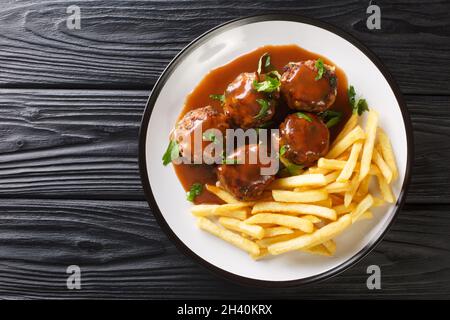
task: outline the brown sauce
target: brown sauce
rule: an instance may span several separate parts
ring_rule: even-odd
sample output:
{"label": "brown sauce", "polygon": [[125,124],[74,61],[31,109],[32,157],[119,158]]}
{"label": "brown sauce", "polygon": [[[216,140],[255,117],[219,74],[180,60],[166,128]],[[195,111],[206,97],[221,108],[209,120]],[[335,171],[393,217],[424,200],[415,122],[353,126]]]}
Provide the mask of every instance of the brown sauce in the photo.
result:
{"label": "brown sauce", "polygon": [[[215,107],[220,110],[221,108],[219,101],[212,100],[209,96],[211,94],[223,94],[227,86],[231,82],[242,72],[253,72],[257,70],[259,58],[266,52],[270,54],[272,65],[282,74],[284,66],[290,62],[295,62],[307,60],[314,60],[321,58],[325,64],[334,65],[330,60],[318,54],[310,52],[295,45],[281,45],[279,46],[263,46],[249,53],[243,55],[225,65],[210,71],[200,82],[194,90],[190,93],[186,99],[185,105],[179,116],[179,120],[190,110],[210,105]],[[175,171],[181,183],[187,192],[194,183],[209,184],[215,184],[217,180],[215,166],[179,164],[181,165],[174,165]],[[337,96],[335,101],[330,109],[342,112],[343,117],[339,124],[330,129],[331,142],[336,137],[351,114],[351,106],[349,105],[347,92],[348,86],[346,74],[336,65],[337,89]],[[273,120],[273,128],[277,128],[287,115],[295,111],[280,103],[277,107],[276,114]],[[205,189],[195,200],[195,204],[206,203],[222,203],[222,201]]]}

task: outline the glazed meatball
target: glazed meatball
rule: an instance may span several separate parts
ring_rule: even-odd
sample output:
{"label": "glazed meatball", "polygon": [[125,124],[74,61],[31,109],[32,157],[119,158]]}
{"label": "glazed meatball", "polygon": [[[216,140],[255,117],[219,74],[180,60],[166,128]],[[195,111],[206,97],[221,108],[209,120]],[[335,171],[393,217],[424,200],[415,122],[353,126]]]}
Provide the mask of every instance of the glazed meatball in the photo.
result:
{"label": "glazed meatball", "polygon": [[310,112],[322,112],[328,109],[334,103],[337,93],[337,79],[333,67],[324,65],[325,70],[321,78],[316,80],[318,76],[318,71],[315,65],[316,61],[312,60],[301,62],[289,63],[286,67],[281,79],[281,94],[288,106],[292,109]]}
{"label": "glazed meatball", "polygon": [[299,165],[310,166],[321,157],[325,156],[327,154],[329,147],[329,131],[326,125],[322,122],[320,118],[313,114],[309,113],[305,113],[301,115],[295,113],[288,116],[280,126],[280,150],[283,150],[284,154],[282,156],[292,162]]}
{"label": "glazed meatball", "polygon": [[[266,93],[256,91],[253,86],[254,80],[259,81],[261,80],[257,73],[253,72],[254,73],[242,73],[231,83],[230,83],[225,91],[224,112],[231,120],[234,125],[241,128],[246,129],[259,126],[265,123],[271,119],[275,112],[275,108],[276,100],[270,97]],[[269,108],[261,114],[262,105],[257,101],[261,99],[269,102]]]}
{"label": "glazed meatball", "polygon": [[[269,165],[262,165],[259,160],[258,156],[260,145],[253,144],[243,146],[237,149],[233,154],[229,155],[227,159],[245,159],[245,163],[241,161],[236,164],[222,164],[217,169],[218,178],[221,186],[234,195],[237,199],[245,201],[254,200],[260,197],[265,189],[274,179],[274,175],[261,175],[261,168],[265,167],[269,167]],[[253,156],[256,160],[254,164],[250,164],[249,161]]]}
{"label": "glazed meatball", "polygon": [[[181,120],[177,124],[172,134],[173,139],[178,143],[181,156],[197,163],[202,162],[204,149],[214,140],[213,137],[204,137],[203,133],[210,129],[216,129],[220,131],[225,138],[225,132],[229,127],[227,118],[224,114],[219,112],[211,106],[205,106],[207,107],[198,108],[187,112]],[[201,150],[194,150],[195,136],[195,131],[201,129],[201,133],[197,135],[201,137]]]}

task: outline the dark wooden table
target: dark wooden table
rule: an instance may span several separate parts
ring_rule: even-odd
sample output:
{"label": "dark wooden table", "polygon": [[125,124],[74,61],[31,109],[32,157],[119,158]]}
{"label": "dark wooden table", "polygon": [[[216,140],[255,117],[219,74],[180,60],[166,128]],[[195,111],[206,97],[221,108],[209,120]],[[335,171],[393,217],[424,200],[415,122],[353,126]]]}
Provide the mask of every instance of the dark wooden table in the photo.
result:
{"label": "dark wooden table", "polygon": [[[368,1],[136,1],[94,0],[88,1],[0,0],[0,296],[6,298],[369,298],[450,298],[450,25],[450,3],[446,1],[378,1],[382,15],[381,30],[370,31],[366,27]],[[210,28],[232,19],[254,14],[288,12],[323,20],[345,30],[360,40],[376,53],[396,78],[406,99],[414,127],[415,163],[407,201],[397,220],[383,241],[372,253],[351,269],[328,281],[300,288],[268,290],[242,287],[217,278],[180,253],[166,237],[156,223],[144,198],[138,173],[137,148],[139,124],[146,100],[157,78],[167,64],[185,45]],[[73,264],[82,269],[82,290],[67,290],[66,267]],[[366,268],[372,264],[380,265],[382,273],[382,290],[368,290]],[[66,8],[74,3],[81,8],[81,30],[69,30],[66,25]]]}

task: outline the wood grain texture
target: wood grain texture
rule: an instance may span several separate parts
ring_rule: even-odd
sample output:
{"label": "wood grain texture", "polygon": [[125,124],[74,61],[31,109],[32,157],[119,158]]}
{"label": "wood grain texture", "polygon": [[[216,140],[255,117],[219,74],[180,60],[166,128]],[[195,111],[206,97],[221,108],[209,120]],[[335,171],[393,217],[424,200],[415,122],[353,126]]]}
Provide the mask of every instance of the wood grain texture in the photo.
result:
{"label": "wood grain texture", "polygon": [[[138,170],[137,156],[138,134],[140,119],[146,103],[148,91],[54,90],[50,91],[32,90],[2,89],[0,95],[0,197],[45,198],[144,200]],[[407,96],[407,103],[413,119],[415,145],[415,162],[412,182],[408,198],[408,203],[448,203],[450,199],[450,164],[447,160],[450,156],[450,146],[447,142],[450,131],[450,113],[448,109],[450,97],[434,96]]]}
{"label": "wood grain texture", "polygon": [[[257,290],[232,284],[210,274],[179,252],[164,235],[156,223],[145,202],[44,200],[7,200],[0,202],[0,241],[2,249],[0,265],[0,296],[7,298],[23,297],[28,298],[153,298],[165,299],[180,298],[325,298],[336,297],[349,299],[394,297],[417,298],[448,298],[450,294],[450,245],[448,205],[422,206],[406,206],[385,239],[378,248],[354,267],[329,281],[300,288]],[[382,290],[372,292],[366,288],[366,267],[372,264],[380,265],[382,273]],[[82,290],[74,291],[66,289],[66,267],[72,264],[79,265],[82,272]]]}
{"label": "wood grain texture", "polygon": [[[448,299],[450,295],[450,162],[450,83],[447,78],[450,71],[450,26],[448,1],[375,1],[381,7],[382,30],[369,31],[365,25],[367,1],[295,0],[162,1],[146,0],[79,0],[75,2],[50,0],[2,0],[0,9],[0,298],[120,298],[159,299],[320,298],[429,298]],[[413,122],[415,143],[415,163],[407,203],[392,228],[377,249],[350,270],[326,282],[299,288],[264,290],[241,287],[213,276],[177,250],[160,229],[145,201],[138,174],[137,143],[140,120],[149,91],[166,65],[185,45],[207,30],[231,19],[262,13],[292,13],[322,20],[343,29],[360,40],[378,55],[398,81],[407,101]],[[366,267],[372,264],[380,265],[382,272],[382,291],[369,291],[366,287]],[[73,291],[66,288],[66,267],[73,264],[82,267],[82,291]],[[81,6],[82,30],[70,30],[66,27],[67,7],[73,4]]]}
{"label": "wood grain texture", "polygon": [[217,25],[233,19],[250,15],[269,13],[292,13],[319,19],[340,27],[362,41],[378,55],[397,79],[403,92],[415,94],[450,94],[450,85],[447,76],[450,72],[450,24],[448,18],[450,3],[446,1],[435,1],[431,4],[423,1],[377,1],[382,13],[382,30],[371,31],[366,28],[368,2],[360,1],[253,1],[234,0],[224,1],[153,1],[86,0],[75,2],[81,9],[81,30],[68,30],[66,23],[67,17],[66,8],[74,2],[27,0],[23,1],[3,0],[0,10],[1,31],[0,42],[0,87],[64,88],[149,89],[167,64],[184,46],[204,32]]}

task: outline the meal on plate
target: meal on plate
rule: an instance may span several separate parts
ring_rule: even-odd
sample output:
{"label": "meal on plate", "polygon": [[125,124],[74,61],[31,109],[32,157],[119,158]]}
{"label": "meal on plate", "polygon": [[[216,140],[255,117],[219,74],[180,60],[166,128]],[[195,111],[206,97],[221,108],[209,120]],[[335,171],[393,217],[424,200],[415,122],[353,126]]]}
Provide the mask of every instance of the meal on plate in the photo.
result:
{"label": "meal on plate", "polygon": [[[162,159],[164,165],[173,163],[177,176],[187,192],[187,200],[194,202],[191,212],[197,219],[199,227],[247,252],[255,259],[292,251],[300,251],[332,257],[336,250],[334,238],[358,221],[374,217],[371,208],[396,201],[390,185],[399,175],[390,139],[382,129],[377,112],[369,107],[367,101],[357,94],[354,87],[348,85],[345,73],[326,58],[293,45],[261,47],[209,72],[186,99],[186,103],[170,136],[169,145]],[[361,116],[366,112],[364,123]]]}

